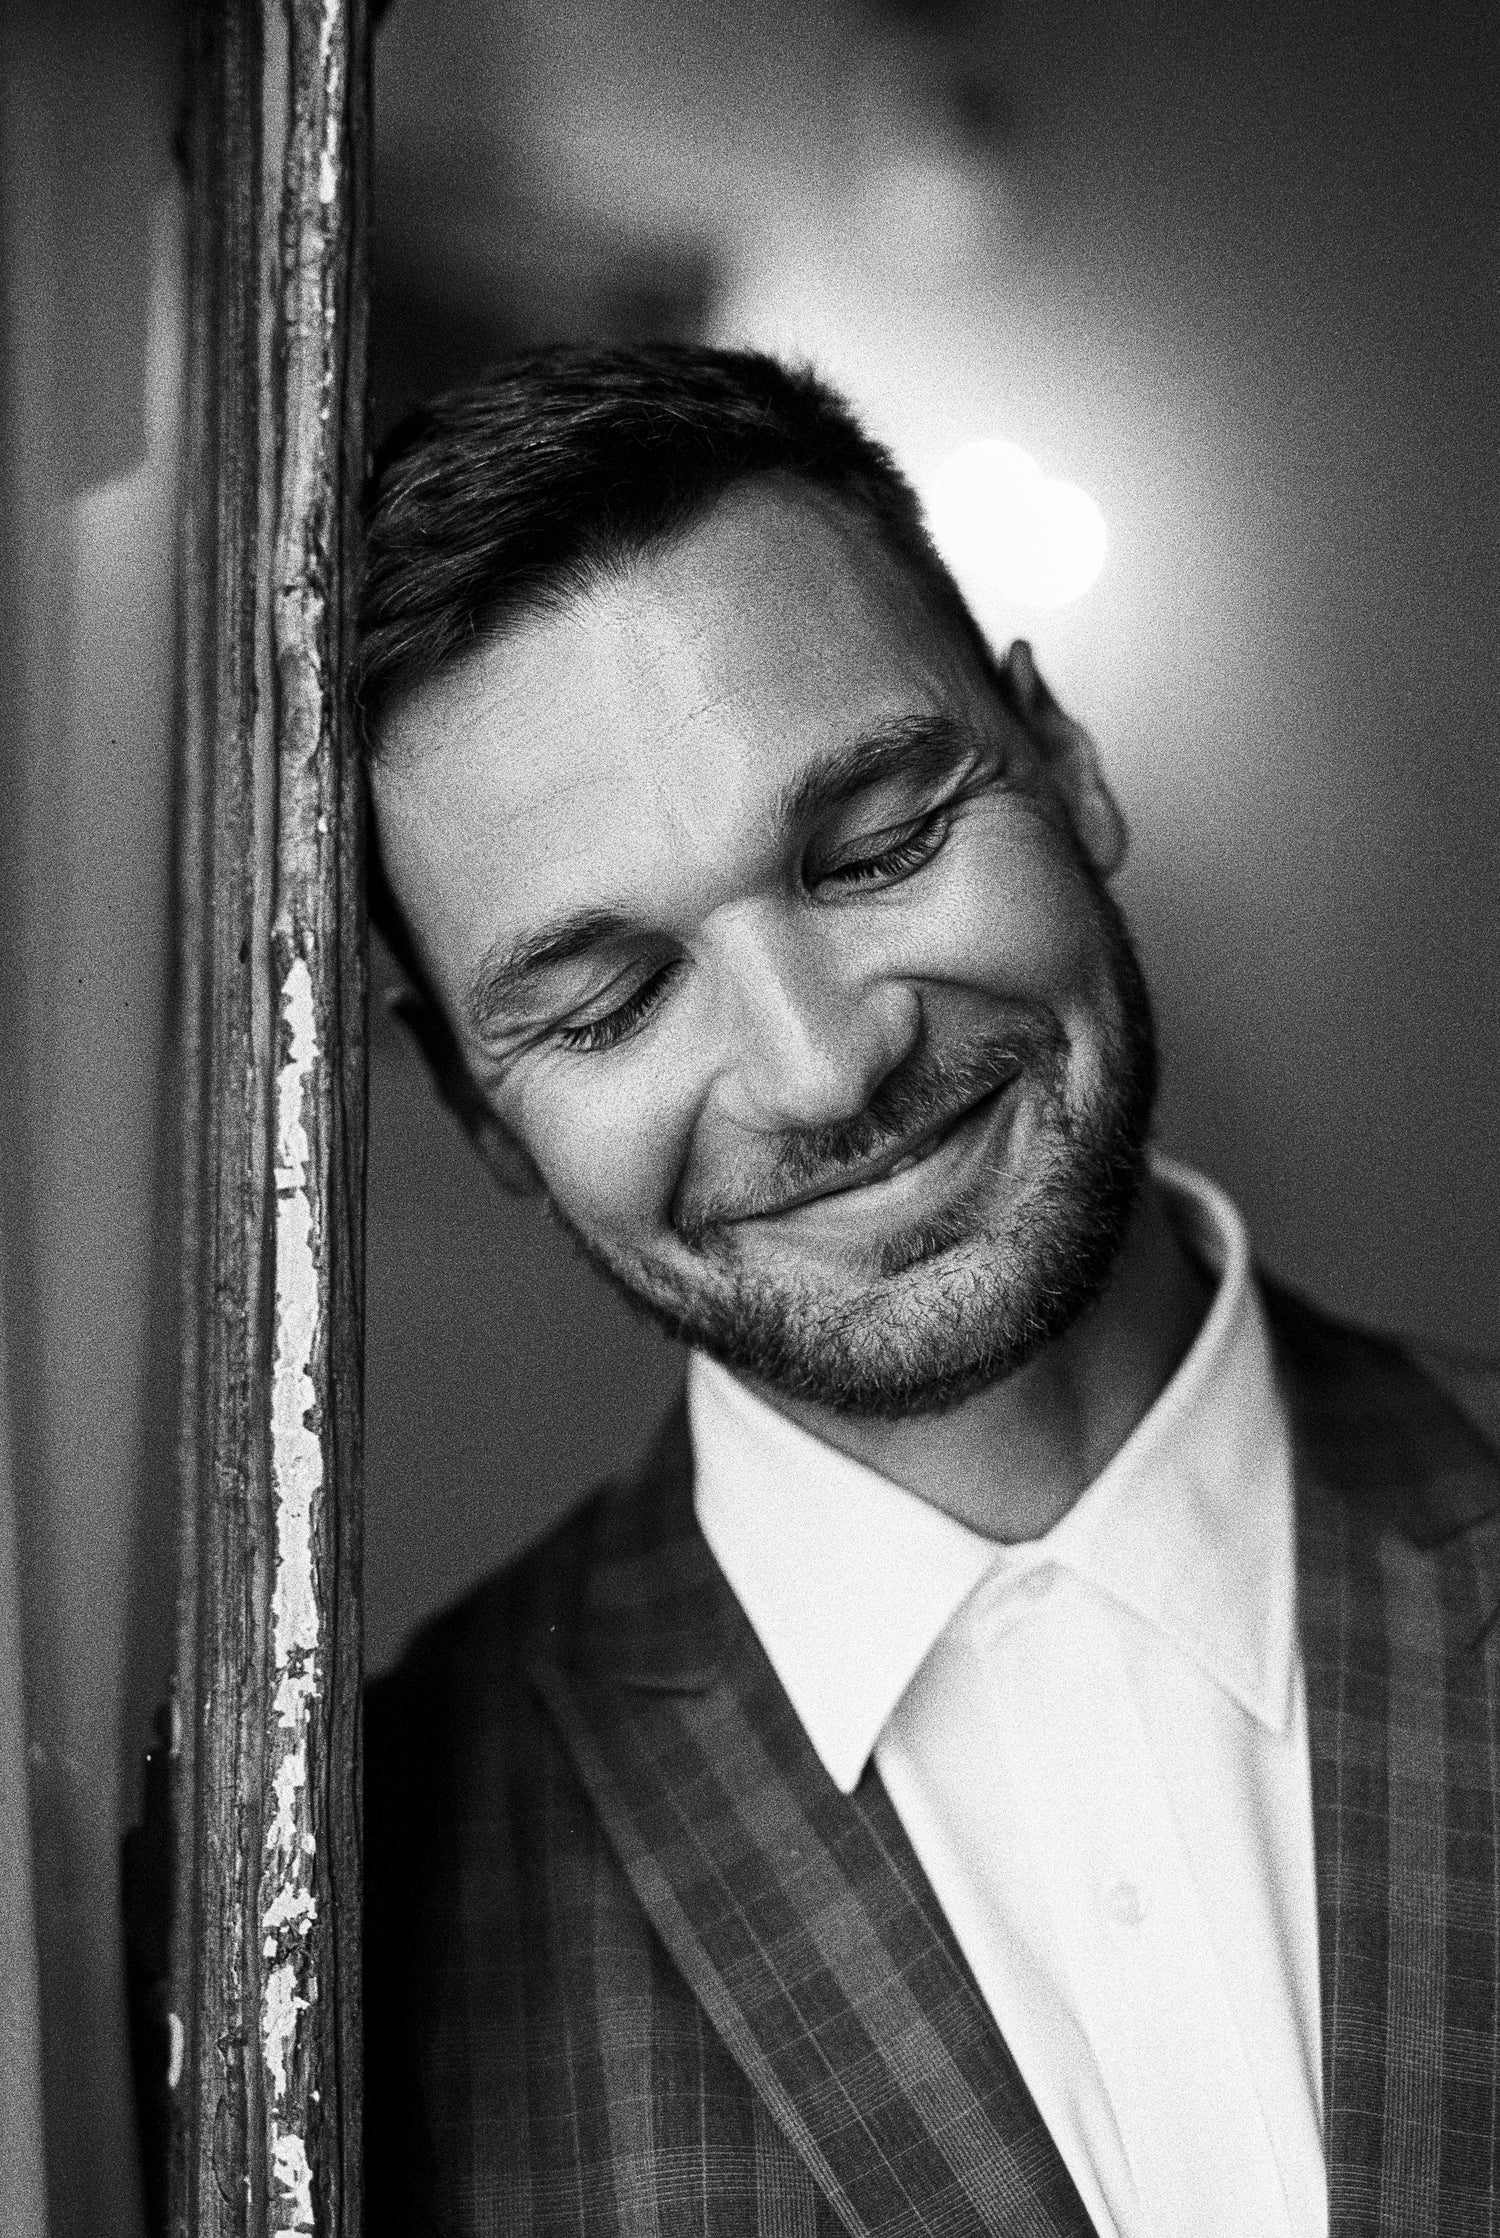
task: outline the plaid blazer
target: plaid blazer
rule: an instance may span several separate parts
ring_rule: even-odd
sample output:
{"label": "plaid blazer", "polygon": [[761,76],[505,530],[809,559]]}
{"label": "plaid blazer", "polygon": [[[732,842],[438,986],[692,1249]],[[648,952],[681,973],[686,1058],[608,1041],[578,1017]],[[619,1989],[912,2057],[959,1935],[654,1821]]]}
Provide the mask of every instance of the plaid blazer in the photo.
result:
{"label": "plaid blazer", "polygon": [[[1081,2238],[1092,2226],[873,1768],[847,1798],[829,1780],[694,1523],[685,1422],[677,1420],[639,1483],[599,1494],[539,1549],[427,1630],[396,1674],[372,1689],[367,1716],[367,2230],[472,2238],[661,2238],[997,2232]],[[1267,1292],[1296,1453],[1301,1621],[1308,1680],[1320,1938],[1327,2157],[1333,2238],[1500,2230],[1500,1625],[1500,1463],[1472,1417],[1404,1350],[1335,1325],[1283,1294]]]}

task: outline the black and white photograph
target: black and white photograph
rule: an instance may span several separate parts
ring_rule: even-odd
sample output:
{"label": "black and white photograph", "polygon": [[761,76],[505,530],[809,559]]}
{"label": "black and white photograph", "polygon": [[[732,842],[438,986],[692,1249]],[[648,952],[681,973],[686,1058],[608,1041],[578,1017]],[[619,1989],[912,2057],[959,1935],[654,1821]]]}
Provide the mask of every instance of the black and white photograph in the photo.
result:
{"label": "black and white photograph", "polygon": [[1500,2209],[1500,16],[1476,3],[1062,0],[0,0],[0,1150],[0,2238],[1492,2238]]}

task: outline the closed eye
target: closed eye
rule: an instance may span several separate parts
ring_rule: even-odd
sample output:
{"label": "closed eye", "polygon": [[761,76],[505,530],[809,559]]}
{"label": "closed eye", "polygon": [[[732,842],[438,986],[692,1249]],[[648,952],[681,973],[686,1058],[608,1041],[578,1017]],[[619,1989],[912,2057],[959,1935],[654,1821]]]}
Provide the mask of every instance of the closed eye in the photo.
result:
{"label": "closed eye", "polygon": [[951,823],[951,804],[947,804],[918,821],[879,836],[886,843],[868,853],[853,854],[843,860],[819,867],[809,884],[821,889],[833,886],[849,890],[897,883],[920,868],[933,857],[946,839]]}
{"label": "closed eye", "polygon": [[555,1027],[553,1037],[560,1046],[580,1053],[594,1053],[612,1048],[639,1029],[657,1006],[671,981],[680,969],[679,961],[674,960],[664,964],[642,981],[624,1001],[602,1015]]}

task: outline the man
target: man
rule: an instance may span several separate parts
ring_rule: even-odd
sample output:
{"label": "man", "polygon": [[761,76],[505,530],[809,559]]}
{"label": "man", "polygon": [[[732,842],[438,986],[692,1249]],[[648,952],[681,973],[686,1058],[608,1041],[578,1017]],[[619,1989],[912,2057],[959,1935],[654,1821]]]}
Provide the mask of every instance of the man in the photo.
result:
{"label": "man", "polygon": [[377,906],[413,977],[409,1013],[444,1092],[502,1185],[537,1191],[606,1276],[693,1346],[686,1404],[638,1483],[606,1488],[531,1555],[431,1626],[370,1703],[368,1765],[370,2227],[404,2232],[1089,2232],[1139,2238],[1485,2231],[1500,2225],[1496,1456],[1476,1424],[1494,1388],[1333,1324],[1254,1275],[1237,1213],[1209,1182],[1146,1157],[1156,1058],[1145,986],[1109,886],[1125,837],[1087,735],[1053,703],[1022,644],[997,661],[971,622],[893,465],[819,384],[750,354],[663,350],[531,356],[422,416],[396,441],[375,486],[361,679],[378,850]]}

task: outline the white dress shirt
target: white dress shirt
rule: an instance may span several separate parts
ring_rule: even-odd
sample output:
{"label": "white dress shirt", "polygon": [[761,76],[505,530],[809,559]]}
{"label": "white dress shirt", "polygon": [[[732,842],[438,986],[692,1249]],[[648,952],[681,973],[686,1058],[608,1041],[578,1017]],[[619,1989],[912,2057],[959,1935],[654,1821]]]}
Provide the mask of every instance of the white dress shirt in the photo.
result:
{"label": "white dress shirt", "polygon": [[688,1380],[699,1521],[830,1776],[851,1792],[871,1757],[1097,2230],[1113,2238],[1325,2238],[1316,1902],[1305,1692],[1295,1618],[1296,1573],[1289,1441],[1243,1227],[1229,1200],[1202,1178],[1160,1160],[1155,1174],[1218,1289],[1191,1351],[1135,1431],[1066,1517],[1039,1540],[997,1545],[791,1423],[716,1364],[695,1355]]}

